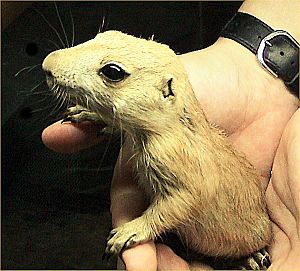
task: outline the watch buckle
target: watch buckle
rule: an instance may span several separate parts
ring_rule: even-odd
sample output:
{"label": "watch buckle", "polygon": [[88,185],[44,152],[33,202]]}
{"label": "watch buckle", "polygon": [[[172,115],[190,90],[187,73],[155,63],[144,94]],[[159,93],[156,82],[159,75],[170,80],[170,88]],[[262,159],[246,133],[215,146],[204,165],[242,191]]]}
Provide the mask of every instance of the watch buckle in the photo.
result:
{"label": "watch buckle", "polygon": [[266,46],[267,45],[271,47],[272,45],[270,41],[272,39],[275,37],[280,36],[286,36],[296,44],[299,46],[299,44],[290,34],[285,31],[281,30],[277,30],[273,32],[272,32],[262,39],[259,45],[256,55],[261,65],[267,70],[274,76],[278,78],[278,75],[268,66],[264,60],[264,57],[263,57]]}

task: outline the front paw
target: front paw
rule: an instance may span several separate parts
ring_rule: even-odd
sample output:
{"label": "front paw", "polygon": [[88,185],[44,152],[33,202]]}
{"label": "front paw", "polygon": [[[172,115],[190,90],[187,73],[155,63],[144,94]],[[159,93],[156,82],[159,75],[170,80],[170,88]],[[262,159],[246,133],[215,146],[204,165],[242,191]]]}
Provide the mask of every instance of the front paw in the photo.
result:
{"label": "front paw", "polygon": [[87,109],[79,105],[75,105],[77,106],[69,107],[64,115],[65,116],[63,120],[62,119],[62,123],[69,121],[73,123],[79,123],[85,121],[87,121],[100,122],[101,120],[98,114],[95,113],[90,111]]}
{"label": "front paw", "polygon": [[133,246],[149,240],[151,235],[149,230],[142,225],[138,223],[139,219],[136,219],[123,225],[111,231],[109,236],[107,240],[107,243],[105,251],[106,256],[115,255],[119,254],[124,250]]}

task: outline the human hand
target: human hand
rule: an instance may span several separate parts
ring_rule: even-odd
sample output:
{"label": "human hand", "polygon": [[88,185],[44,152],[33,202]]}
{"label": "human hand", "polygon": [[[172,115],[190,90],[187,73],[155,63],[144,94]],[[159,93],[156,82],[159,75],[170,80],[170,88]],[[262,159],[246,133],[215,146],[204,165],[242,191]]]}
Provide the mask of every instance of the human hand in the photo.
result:
{"label": "human hand", "polygon": [[[240,45],[230,40],[220,39],[216,44],[206,49],[181,56],[184,63],[197,98],[204,109],[209,120],[215,123],[225,130],[236,149],[244,153],[264,178],[264,187],[267,187],[274,158],[280,138],[286,124],[298,107],[298,100],[289,93],[281,81],[272,77],[259,66],[256,62],[255,56]],[[136,187],[131,170],[132,166],[127,161],[131,156],[129,147],[125,144],[122,153],[122,160],[117,163],[112,189],[112,212],[114,226],[118,226],[138,216],[145,209],[144,197],[141,191]],[[149,242],[123,252],[123,259],[128,270],[140,269],[152,263],[154,267],[170,269],[170,268],[185,269],[192,267],[173,253],[165,246],[155,247],[153,243]],[[128,205],[123,206],[125,194]]]}
{"label": "human hand", "polygon": [[[248,158],[256,167],[261,175],[265,177],[265,187],[267,185],[275,153],[284,127],[297,107],[297,100],[286,89],[281,81],[273,78],[257,65],[255,57],[243,47],[230,40],[220,39],[217,43],[206,49],[181,56],[193,86],[195,93],[209,120],[217,124],[225,130],[236,149],[246,154]],[[116,227],[140,215],[146,207],[143,194],[137,186],[132,173],[132,166],[128,160],[131,155],[128,141],[124,146],[115,170],[112,188],[112,209],[113,225]],[[123,258],[128,270],[143,269],[146,265],[148,270],[165,269],[187,269],[192,267],[180,258],[169,248],[163,245],[156,245],[151,241],[124,251]],[[77,125],[56,123],[45,130],[43,134],[43,140],[49,147],[58,151],[71,152],[90,146],[104,139],[97,137],[95,131],[96,127],[90,123],[81,123]],[[200,263],[193,263],[199,268]]]}
{"label": "human hand", "polygon": [[268,208],[273,225],[274,240],[270,248],[270,252],[272,256],[272,264],[269,270],[299,270],[300,266],[299,212],[300,203],[299,199],[300,183],[300,109],[298,109],[289,122],[286,127],[277,150],[272,170],[272,176],[266,192],[266,197]]}
{"label": "human hand", "polygon": [[[288,92],[281,80],[275,79],[258,65],[255,56],[242,46],[232,41],[220,38],[214,45],[206,49],[181,56],[196,95],[209,120],[225,130],[236,149],[244,153],[264,178],[264,185],[268,188],[266,194],[273,224],[275,239],[271,247],[271,253],[273,263],[270,269],[275,269],[287,267],[292,268],[299,256],[295,255],[295,251],[299,251],[299,238],[296,233],[300,232],[296,228],[299,202],[296,196],[299,190],[298,184],[294,180],[300,177],[295,176],[296,169],[290,170],[291,162],[297,160],[295,153],[289,153],[293,150],[299,152],[299,147],[292,138],[294,134],[298,134],[295,119],[287,128],[278,149],[279,142],[286,124],[298,107],[298,100]],[[125,142],[122,153],[115,169],[111,194],[113,226],[118,226],[140,215],[146,207],[143,194],[137,186],[131,170],[132,166],[128,160],[130,156],[130,142]],[[151,270],[174,269],[187,269],[195,267],[179,258],[171,249],[163,245],[156,245],[151,241],[144,244],[139,245],[125,251],[122,256],[128,270],[145,269]],[[296,19],[298,12],[297,1],[246,1],[239,11],[251,13],[265,22],[275,29],[286,29],[299,41],[299,26]],[[92,124],[82,123],[75,125],[66,123],[62,125],[56,123],[45,130],[43,134],[43,142],[55,151],[72,152],[99,142],[104,139],[96,136],[95,128]],[[268,183],[273,164],[273,171],[272,182]],[[199,269],[210,267],[198,265]],[[280,212],[276,204],[280,205]],[[287,193],[286,187],[290,188]]]}

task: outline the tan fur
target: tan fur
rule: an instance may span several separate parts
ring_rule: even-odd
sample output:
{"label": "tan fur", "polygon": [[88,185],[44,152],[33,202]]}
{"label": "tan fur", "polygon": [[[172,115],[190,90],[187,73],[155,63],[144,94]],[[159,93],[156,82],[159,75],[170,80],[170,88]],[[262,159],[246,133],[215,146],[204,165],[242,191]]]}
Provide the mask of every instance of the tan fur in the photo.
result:
{"label": "tan fur", "polygon": [[[94,39],[75,47],[54,52],[47,57],[42,65],[44,69],[52,72],[54,78],[49,85],[57,84],[63,86],[72,99],[91,112],[95,113],[109,125],[114,125],[125,131],[134,143],[133,148],[136,161],[136,171],[139,183],[151,197],[151,204],[142,216],[112,231],[111,237],[108,242],[107,253],[119,253],[125,243],[129,246],[157,237],[166,231],[176,231],[187,244],[197,252],[213,256],[225,256],[236,257],[247,255],[268,245],[271,237],[270,224],[266,209],[260,178],[247,160],[233,149],[225,135],[217,128],[208,122],[194,94],[185,71],[177,56],[166,46],[150,40],[139,39],[116,31],[109,31],[97,35]],[[110,84],[97,74],[99,70],[106,62],[119,62],[130,75],[122,82]],[[168,92],[168,81],[174,94],[166,97],[162,94]]]}

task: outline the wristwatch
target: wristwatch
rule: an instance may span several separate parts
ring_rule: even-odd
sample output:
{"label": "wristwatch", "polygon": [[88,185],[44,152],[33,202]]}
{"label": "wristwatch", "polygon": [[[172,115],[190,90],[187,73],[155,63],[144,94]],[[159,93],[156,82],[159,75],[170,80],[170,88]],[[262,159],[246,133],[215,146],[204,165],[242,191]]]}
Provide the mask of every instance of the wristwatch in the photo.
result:
{"label": "wristwatch", "polygon": [[288,32],[281,30],[274,30],[269,26],[255,17],[247,13],[237,12],[225,26],[221,32],[221,37],[229,38],[241,44],[254,53],[262,66],[274,76],[282,79],[289,90],[299,98],[299,44]]}

